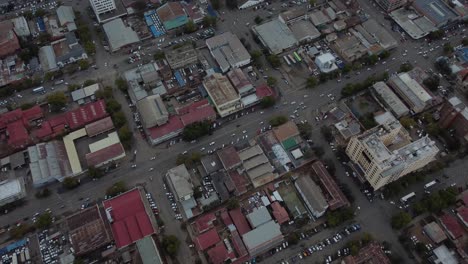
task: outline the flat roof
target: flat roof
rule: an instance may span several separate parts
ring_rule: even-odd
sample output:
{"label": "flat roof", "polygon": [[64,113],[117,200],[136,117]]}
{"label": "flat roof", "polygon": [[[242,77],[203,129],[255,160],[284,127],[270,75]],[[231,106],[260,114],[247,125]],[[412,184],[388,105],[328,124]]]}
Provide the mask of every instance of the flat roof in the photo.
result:
{"label": "flat roof", "polygon": [[293,34],[298,41],[306,40],[312,40],[317,38],[321,35],[317,28],[309,21],[307,20],[301,20],[293,23],[289,26]]}
{"label": "flat roof", "polygon": [[195,237],[194,242],[197,246],[198,250],[203,251],[219,242],[220,238],[216,230],[216,229],[213,228],[206,232],[199,235],[200,236]]}
{"label": "flat roof", "polygon": [[327,202],[329,205],[331,210],[334,210],[344,206],[349,206],[350,204],[347,198],[337,184],[321,161],[316,161],[311,166],[315,173],[318,177],[323,187],[328,193]]}
{"label": "flat roof", "polygon": [[146,128],[149,128],[166,123],[168,118],[169,114],[164,103],[159,94],[148,96],[147,97],[137,102],[137,106],[142,118],[143,124]]}
{"label": "flat roof", "polygon": [[95,152],[110,146],[117,143],[120,143],[120,140],[116,131],[109,133],[106,137],[98,141],[94,142],[90,144],[89,145],[90,153]]}
{"label": "flat roof", "polygon": [[273,132],[280,143],[292,137],[299,135],[299,131],[296,124],[294,122],[290,121],[287,122],[277,127],[273,128]]}
{"label": "flat roof", "polygon": [[103,204],[105,210],[109,210],[109,213],[112,219],[111,225],[112,231],[116,244],[117,248],[121,248],[129,245],[146,236],[153,234],[155,231],[143,203],[139,189],[136,188],[111,199],[104,201]]}
{"label": "flat roof", "polygon": [[249,225],[245,216],[242,212],[240,208],[236,208],[236,209],[231,210],[230,209],[229,214],[237,230],[241,236],[250,231],[251,229],[250,225]]}
{"label": "flat roof", "polygon": [[304,175],[298,178],[295,183],[296,188],[298,189],[302,196],[308,206],[312,207],[311,210],[320,212],[324,211],[328,208],[328,204],[321,190],[315,182],[314,183],[309,175]]}
{"label": "flat roof", "polygon": [[85,156],[88,166],[100,166],[106,163],[114,161],[122,158],[125,157],[125,152],[124,148],[120,142],[113,144],[100,149],[94,152],[88,153]]}
{"label": "flat roof", "polygon": [[240,99],[239,95],[230,82],[227,77],[222,75],[218,73],[215,73],[205,78],[203,82],[205,88],[209,94],[211,98],[218,107],[223,105]]}
{"label": "flat roof", "polygon": [[240,164],[241,162],[239,155],[236,150],[234,146],[229,146],[217,151],[217,154],[225,169],[229,170],[230,169]]}
{"label": "flat roof", "polygon": [[85,127],[87,134],[90,137],[92,137],[99,134],[106,132],[114,128],[114,125],[111,117],[107,117],[87,125]]}
{"label": "flat roof", "polygon": [[283,23],[277,19],[275,19],[260,25],[253,26],[253,30],[258,36],[263,45],[267,47],[272,53],[277,54],[296,45],[297,41],[292,31]]}
{"label": "flat roof", "polygon": [[236,35],[230,32],[226,32],[221,34],[217,35],[206,40],[206,44],[215,59],[222,69],[226,69],[230,67],[236,67],[236,64],[246,61],[250,61],[251,57],[249,53]]}
{"label": "flat roof", "polygon": [[150,236],[146,236],[136,242],[137,247],[143,264],[162,264],[164,263],[160,255],[158,248],[155,243],[153,238]]}
{"label": "flat roof", "polygon": [[279,224],[272,220],[268,221],[270,222],[265,223],[243,235],[242,236],[245,245],[250,252],[263,244],[270,242],[279,242],[283,240],[283,236],[281,232]]}
{"label": "flat roof", "polygon": [[131,27],[127,27],[123,22],[122,19],[118,18],[104,24],[103,27],[104,31],[106,34],[112,51],[115,51],[127,45],[135,43],[140,41],[140,40],[137,34]]}
{"label": "flat roof", "polygon": [[87,129],[83,128],[69,134],[62,138],[65,145],[66,152],[69,160],[72,172],[74,175],[78,174],[82,172],[82,169],[78,155],[75,145],[74,140],[75,140],[82,137],[87,136],[86,130]]}
{"label": "flat roof", "polygon": [[443,25],[452,20],[453,20],[459,16],[444,2],[440,0],[415,0],[412,4],[416,9],[427,17],[433,22],[437,25]]}
{"label": "flat roof", "polygon": [[411,38],[415,39],[419,39],[426,36],[432,31],[438,30],[435,26],[428,18],[424,16],[420,16],[412,10],[408,10],[404,8],[400,8],[390,13],[390,17],[392,17],[397,24],[405,30],[405,32],[409,34]]}
{"label": "flat roof", "polygon": [[10,179],[12,180],[8,180],[0,182],[0,202],[7,200],[15,196],[19,198],[25,196],[24,191],[24,182],[22,182],[18,179]]}
{"label": "flat roof", "polygon": [[246,215],[246,217],[253,228],[255,228],[265,223],[266,223],[273,219],[272,218],[267,208],[263,206],[264,207],[254,208],[252,212]]}
{"label": "flat roof", "polygon": [[409,111],[408,107],[404,104],[394,92],[383,82],[378,82],[373,85],[373,87],[375,91],[378,95],[396,116],[399,117],[408,113]]}
{"label": "flat roof", "polygon": [[452,253],[450,251],[445,245],[441,245],[433,250],[434,256],[435,254],[439,262],[437,263],[450,264],[455,264],[459,263]]}
{"label": "flat roof", "polygon": [[379,24],[373,19],[370,19],[362,23],[363,28],[370,34],[375,38],[376,38],[378,42],[382,47],[383,48],[387,50],[390,49],[397,47],[398,43],[396,39],[382,26]]}
{"label": "flat roof", "polygon": [[193,190],[189,172],[184,164],[175,167],[168,170],[167,173],[168,177],[172,183],[175,189],[176,195],[180,198],[190,195],[190,197],[193,193]]}

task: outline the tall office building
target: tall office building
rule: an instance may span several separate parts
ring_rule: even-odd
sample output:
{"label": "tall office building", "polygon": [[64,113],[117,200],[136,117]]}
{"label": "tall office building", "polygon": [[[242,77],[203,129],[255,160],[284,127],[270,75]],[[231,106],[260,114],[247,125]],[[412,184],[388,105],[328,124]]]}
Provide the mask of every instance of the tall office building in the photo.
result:
{"label": "tall office building", "polygon": [[114,1],[115,0],[90,0],[90,3],[97,17],[98,16],[104,13],[109,12],[116,9],[116,5]]}
{"label": "tall office building", "polygon": [[376,0],[376,3],[383,9],[388,12],[389,12],[401,7],[407,3],[407,0]]}
{"label": "tall office building", "polygon": [[403,176],[422,168],[432,161],[433,161],[439,150],[433,141],[426,136],[412,142],[407,132],[397,120],[393,118],[382,123],[378,126],[365,132],[360,135],[352,137],[345,151],[349,157],[357,166],[365,178],[375,190],[379,189],[387,184],[396,180]]}

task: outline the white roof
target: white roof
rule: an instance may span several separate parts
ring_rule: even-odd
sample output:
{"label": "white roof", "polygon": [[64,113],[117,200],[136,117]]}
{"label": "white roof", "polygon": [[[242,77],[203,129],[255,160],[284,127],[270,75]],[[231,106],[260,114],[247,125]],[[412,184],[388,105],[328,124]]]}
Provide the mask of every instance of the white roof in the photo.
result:
{"label": "white roof", "polygon": [[66,152],[70,163],[73,174],[75,175],[83,171],[82,170],[82,169],[78,155],[74,142],[77,139],[83,137],[87,135],[86,129],[82,128],[67,135],[67,136],[63,137],[63,141],[65,145]]}
{"label": "white roof", "polygon": [[323,53],[325,54],[320,54],[322,55],[317,56],[316,60],[320,61],[322,63],[331,62],[329,61],[334,61],[335,59],[335,57],[330,53]]}
{"label": "white roof", "polygon": [[20,196],[23,191],[23,187],[19,179],[10,179],[12,180],[8,180],[1,182],[0,183],[0,202],[9,199],[14,196]]}
{"label": "white roof", "polygon": [[253,29],[257,34],[261,42],[270,49],[272,53],[277,54],[297,44],[297,40],[294,35],[292,31],[283,23],[277,19],[273,20],[257,26],[254,26]]}
{"label": "white roof", "polygon": [[265,207],[261,207],[259,208],[254,208],[252,212],[246,215],[246,217],[253,228],[255,228],[263,224],[268,222],[272,219],[270,214],[267,208]]}
{"label": "white roof", "polygon": [[110,44],[112,51],[115,51],[127,45],[138,42],[140,40],[136,32],[130,27],[125,26],[122,19],[118,18],[111,21],[103,25],[103,28],[106,34]]}
{"label": "white roof", "polygon": [[291,153],[296,160],[302,158],[303,156],[303,154],[300,148],[298,148],[292,151],[291,152]]}
{"label": "white roof", "polygon": [[257,247],[274,239],[279,237],[278,241],[283,239],[279,224],[278,224],[272,220],[244,234],[242,237],[245,245],[249,251],[255,250]]}
{"label": "white roof", "polygon": [[91,153],[95,152],[110,146],[116,144],[120,142],[117,132],[114,131],[114,132],[109,133],[107,137],[105,138],[90,144],[89,143],[89,148]]}

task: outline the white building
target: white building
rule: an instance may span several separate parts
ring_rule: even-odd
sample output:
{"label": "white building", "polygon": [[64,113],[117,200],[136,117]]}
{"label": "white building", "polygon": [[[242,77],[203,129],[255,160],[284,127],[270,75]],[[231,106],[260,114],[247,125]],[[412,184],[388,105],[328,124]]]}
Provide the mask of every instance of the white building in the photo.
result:
{"label": "white building", "polygon": [[17,178],[15,179],[7,180],[0,182],[0,206],[2,206],[26,197],[25,183],[24,182],[23,178]]}
{"label": "white building", "polygon": [[331,53],[324,53],[326,54],[322,54],[316,57],[315,62],[316,64],[319,68],[321,72],[326,73],[331,72],[337,69],[339,69],[338,68],[335,63],[336,59]]}
{"label": "white building", "polygon": [[90,0],[90,3],[92,8],[97,16],[101,14],[106,13],[112,11],[116,9],[116,5],[114,1],[114,0]]}

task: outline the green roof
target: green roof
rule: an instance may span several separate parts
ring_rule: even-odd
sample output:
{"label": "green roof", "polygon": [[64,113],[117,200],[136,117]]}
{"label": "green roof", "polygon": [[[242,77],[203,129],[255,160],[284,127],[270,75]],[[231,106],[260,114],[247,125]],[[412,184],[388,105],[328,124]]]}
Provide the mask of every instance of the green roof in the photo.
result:
{"label": "green roof", "polygon": [[162,264],[163,262],[160,255],[156,245],[152,237],[150,236],[146,236],[146,237],[141,239],[136,242],[137,247],[141,257],[143,264]]}
{"label": "green roof", "polygon": [[180,16],[171,20],[165,21],[163,22],[165,29],[169,31],[170,30],[183,26],[187,23],[188,23],[189,20],[187,16]]}
{"label": "green roof", "polygon": [[290,137],[290,138],[283,141],[282,142],[283,147],[287,150],[288,149],[290,149],[296,146],[297,144],[297,143],[294,138],[295,137]]}

